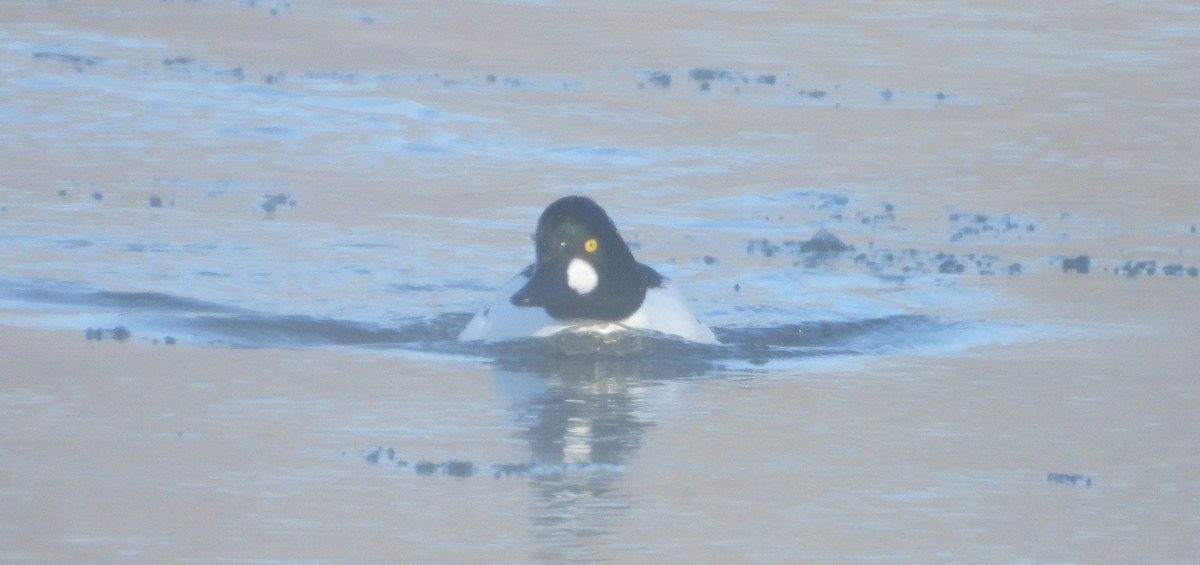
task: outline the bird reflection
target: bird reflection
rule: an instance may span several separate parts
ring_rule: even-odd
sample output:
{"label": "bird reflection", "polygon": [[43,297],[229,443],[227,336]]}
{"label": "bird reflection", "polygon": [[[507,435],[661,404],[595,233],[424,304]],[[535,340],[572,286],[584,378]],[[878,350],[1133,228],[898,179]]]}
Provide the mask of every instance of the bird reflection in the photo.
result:
{"label": "bird reflection", "polygon": [[709,363],[645,357],[562,356],[496,363],[494,376],[497,389],[510,400],[515,419],[529,426],[521,433],[530,443],[535,472],[530,474],[530,522],[545,558],[565,558],[586,553],[588,549],[614,533],[612,522],[628,512],[628,498],[620,491],[621,469],[641,446],[645,430],[655,424],[655,412],[670,408],[687,380],[705,375],[714,369]]}

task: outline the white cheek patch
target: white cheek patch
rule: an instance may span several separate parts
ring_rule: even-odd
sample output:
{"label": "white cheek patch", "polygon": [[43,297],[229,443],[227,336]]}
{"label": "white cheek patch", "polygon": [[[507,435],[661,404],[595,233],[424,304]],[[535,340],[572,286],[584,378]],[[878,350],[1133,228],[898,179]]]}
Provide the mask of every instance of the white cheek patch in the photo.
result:
{"label": "white cheek patch", "polygon": [[594,268],[586,261],[578,258],[571,260],[567,268],[567,285],[581,295],[586,295],[595,289],[598,283],[598,275]]}

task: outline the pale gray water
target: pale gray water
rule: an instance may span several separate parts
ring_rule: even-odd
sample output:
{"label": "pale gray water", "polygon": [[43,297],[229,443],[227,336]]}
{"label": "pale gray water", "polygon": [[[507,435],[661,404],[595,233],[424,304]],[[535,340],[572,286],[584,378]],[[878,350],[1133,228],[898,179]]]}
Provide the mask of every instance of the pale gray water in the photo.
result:
{"label": "pale gray water", "polygon": [[[129,3],[118,8],[31,3],[0,7],[0,325],[4,325],[0,545],[7,560],[312,562],[749,561],[1187,562],[1200,553],[1194,348],[1200,207],[1195,184],[1200,13],[1183,3],[1111,8],[907,5],[816,8],[769,4],[688,7],[365,4],[357,11],[318,3]],[[673,279],[725,344],[711,348],[637,337],[609,344],[552,339],[483,346],[453,341],[472,312],[533,257],[529,236],[542,206],[567,193],[589,194],[607,208],[639,258]],[[823,227],[852,248],[825,255],[801,247]]]}

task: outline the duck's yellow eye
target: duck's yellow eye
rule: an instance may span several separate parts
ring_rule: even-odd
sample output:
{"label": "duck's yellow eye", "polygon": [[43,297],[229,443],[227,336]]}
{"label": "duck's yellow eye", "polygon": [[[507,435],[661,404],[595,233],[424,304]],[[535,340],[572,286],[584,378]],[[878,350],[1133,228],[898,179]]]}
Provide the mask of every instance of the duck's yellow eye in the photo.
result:
{"label": "duck's yellow eye", "polygon": [[584,250],[588,253],[592,253],[596,251],[598,247],[597,239],[593,238],[589,238],[584,244]]}

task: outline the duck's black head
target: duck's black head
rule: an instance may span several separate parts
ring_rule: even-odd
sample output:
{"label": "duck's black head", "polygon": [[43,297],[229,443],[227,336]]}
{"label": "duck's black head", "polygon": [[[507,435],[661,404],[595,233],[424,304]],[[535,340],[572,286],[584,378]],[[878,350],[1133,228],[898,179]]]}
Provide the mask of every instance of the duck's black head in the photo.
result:
{"label": "duck's black head", "polygon": [[536,261],[527,284],[509,299],[516,306],[545,308],[547,313],[557,319],[621,320],[631,315],[642,305],[647,289],[662,285],[663,277],[652,269],[637,262],[606,212],[589,197],[569,196],[560,199],[548,206],[539,219],[535,236]]}

